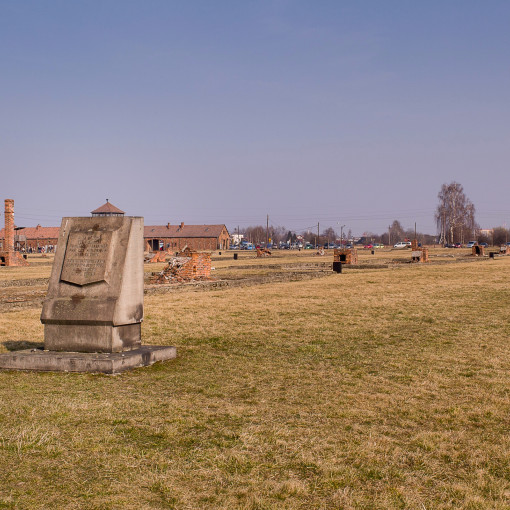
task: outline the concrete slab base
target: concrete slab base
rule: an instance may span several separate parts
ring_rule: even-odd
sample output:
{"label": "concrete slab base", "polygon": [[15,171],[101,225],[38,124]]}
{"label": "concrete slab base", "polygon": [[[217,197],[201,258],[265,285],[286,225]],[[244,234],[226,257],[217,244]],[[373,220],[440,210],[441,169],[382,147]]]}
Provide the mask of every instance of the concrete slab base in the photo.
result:
{"label": "concrete slab base", "polygon": [[156,362],[176,358],[176,348],[172,346],[157,346],[145,345],[137,349],[118,353],[93,353],[61,352],[36,349],[14,351],[0,355],[0,369],[7,370],[23,370],[69,372],[85,372],[111,374],[115,374],[138,367],[149,366]]}

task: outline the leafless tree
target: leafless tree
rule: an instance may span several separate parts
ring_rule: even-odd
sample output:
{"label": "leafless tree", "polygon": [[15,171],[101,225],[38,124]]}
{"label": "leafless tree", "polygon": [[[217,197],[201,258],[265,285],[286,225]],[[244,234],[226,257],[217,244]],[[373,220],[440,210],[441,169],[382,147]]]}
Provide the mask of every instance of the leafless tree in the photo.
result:
{"label": "leafless tree", "polygon": [[333,243],[337,240],[337,235],[335,231],[332,227],[328,227],[322,232],[321,237],[325,238],[325,243]]}
{"label": "leafless tree", "polygon": [[245,235],[248,240],[253,243],[258,244],[265,242],[266,234],[266,230],[264,226],[259,225],[257,226],[250,226],[245,229]]}
{"label": "leafless tree", "polygon": [[399,241],[403,241],[406,237],[405,232],[401,224],[398,220],[394,220],[389,230],[390,230],[391,242],[395,243]]}
{"label": "leafless tree", "polygon": [[440,243],[466,242],[466,237],[472,236],[476,228],[475,215],[475,206],[465,195],[462,185],[454,181],[449,184],[443,184],[438,195],[439,203],[436,210],[435,217],[437,227],[440,233]]}
{"label": "leafless tree", "polygon": [[492,238],[492,244],[495,246],[502,245],[506,245],[506,244],[510,238],[509,233],[509,231],[504,227],[497,227],[493,229]]}

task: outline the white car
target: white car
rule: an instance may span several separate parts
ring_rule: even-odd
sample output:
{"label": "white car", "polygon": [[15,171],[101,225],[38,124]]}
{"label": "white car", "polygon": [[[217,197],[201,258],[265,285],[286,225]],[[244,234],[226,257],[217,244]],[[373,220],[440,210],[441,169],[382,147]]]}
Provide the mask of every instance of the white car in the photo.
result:
{"label": "white car", "polygon": [[411,246],[411,242],[397,242],[393,247],[397,249],[399,249],[406,248]]}

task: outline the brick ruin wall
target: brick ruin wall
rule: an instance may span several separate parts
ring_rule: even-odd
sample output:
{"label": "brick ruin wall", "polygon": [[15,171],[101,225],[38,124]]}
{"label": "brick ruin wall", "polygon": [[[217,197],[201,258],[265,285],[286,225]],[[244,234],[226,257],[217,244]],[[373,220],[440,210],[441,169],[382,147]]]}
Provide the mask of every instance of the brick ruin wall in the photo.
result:
{"label": "brick ruin wall", "polygon": [[472,246],[472,255],[475,256],[484,256],[485,254],[484,250],[484,246],[483,246],[476,245]]}
{"label": "brick ruin wall", "polygon": [[424,247],[420,248],[419,247],[412,251],[412,260],[416,262],[429,262],[429,253],[428,248]]}
{"label": "brick ruin wall", "polygon": [[151,283],[180,283],[203,280],[207,280],[211,279],[211,253],[184,252],[183,256],[173,257],[165,268],[151,279]]}
{"label": "brick ruin wall", "polygon": [[340,262],[344,264],[353,264],[353,265],[358,263],[358,256],[356,247],[351,249],[334,249],[334,262]]}

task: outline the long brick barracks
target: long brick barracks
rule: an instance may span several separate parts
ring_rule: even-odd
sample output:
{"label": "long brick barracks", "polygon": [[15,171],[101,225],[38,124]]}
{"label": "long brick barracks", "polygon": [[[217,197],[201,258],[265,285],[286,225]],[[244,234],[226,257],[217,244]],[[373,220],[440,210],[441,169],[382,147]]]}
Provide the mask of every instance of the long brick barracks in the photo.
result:
{"label": "long brick barracks", "polygon": [[[144,235],[145,251],[153,251],[166,250],[179,252],[187,246],[190,250],[203,251],[225,250],[229,248],[230,238],[229,232],[224,224],[206,225],[187,225],[182,222],[180,224],[150,225],[144,227]],[[59,231],[59,227],[44,227],[40,225],[33,227],[17,227],[13,225],[13,211],[6,223],[8,230],[7,240],[9,243],[12,235],[14,250],[22,252],[51,252],[56,248]],[[125,213],[107,200],[105,204],[91,212],[92,216],[124,215]],[[5,227],[0,232],[0,251],[6,248]],[[13,201],[9,199],[9,209],[14,207]]]}

